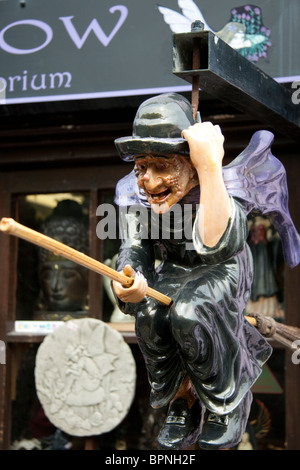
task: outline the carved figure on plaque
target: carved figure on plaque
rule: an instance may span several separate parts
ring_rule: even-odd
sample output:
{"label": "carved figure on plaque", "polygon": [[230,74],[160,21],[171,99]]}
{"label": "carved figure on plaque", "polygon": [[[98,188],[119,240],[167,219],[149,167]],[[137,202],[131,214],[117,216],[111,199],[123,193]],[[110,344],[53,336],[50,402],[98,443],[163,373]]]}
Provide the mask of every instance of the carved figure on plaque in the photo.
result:
{"label": "carved figure on plaque", "polygon": [[135,361],[129,347],[120,333],[112,329],[102,321],[90,318],[70,320],[66,322],[45,338],[38,350],[35,371],[35,379],[37,394],[47,417],[57,428],[72,436],[90,436],[97,435],[111,431],[122,421],[129,411],[135,393],[136,373]]}

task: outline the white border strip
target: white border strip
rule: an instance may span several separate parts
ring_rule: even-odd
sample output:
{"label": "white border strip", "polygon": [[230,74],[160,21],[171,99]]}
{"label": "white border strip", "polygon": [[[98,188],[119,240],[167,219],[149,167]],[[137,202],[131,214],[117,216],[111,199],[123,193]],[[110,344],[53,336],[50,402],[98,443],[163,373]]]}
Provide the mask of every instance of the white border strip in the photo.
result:
{"label": "white border strip", "polygon": [[158,94],[168,92],[183,92],[191,90],[191,86],[177,86],[172,87],[150,88],[141,89],[123,90],[92,93],[71,94],[65,95],[42,96],[36,97],[18,98],[0,99],[0,104],[16,104],[36,102],[62,101],[73,100],[95,99],[102,98],[111,98],[116,97],[131,96],[153,94]]}
{"label": "white border strip", "polygon": [[[192,84],[187,86],[161,87],[153,88],[137,89],[123,90],[89,93],[85,93],[62,95],[32,97],[20,98],[11,98],[5,99],[0,97],[0,105],[19,104],[29,103],[46,102],[62,101],[81,100],[118,97],[157,94],[171,92],[187,92],[191,91]],[[279,83],[288,83],[296,81],[300,81],[300,75],[296,76],[292,76],[273,78]]]}
{"label": "white border strip", "polygon": [[292,76],[282,77],[275,78],[276,81],[280,83],[288,83],[298,81],[300,81],[300,75],[296,76]]}

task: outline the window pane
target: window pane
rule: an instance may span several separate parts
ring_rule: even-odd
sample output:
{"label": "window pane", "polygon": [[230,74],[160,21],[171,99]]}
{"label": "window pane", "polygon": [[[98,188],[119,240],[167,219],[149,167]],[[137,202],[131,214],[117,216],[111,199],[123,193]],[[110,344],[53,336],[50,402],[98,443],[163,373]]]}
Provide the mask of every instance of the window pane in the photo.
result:
{"label": "window pane", "polygon": [[[18,246],[18,272],[17,287],[16,320],[67,320],[71,318],[80,318],[88,315],[88,270],[71,261],[56,254],[20,239]],[[88,217],[89,199],[86,194],[43,194],[18,197],[18,221],[23,224],[33,229],[87,254],[89,250],[89,221]]]}

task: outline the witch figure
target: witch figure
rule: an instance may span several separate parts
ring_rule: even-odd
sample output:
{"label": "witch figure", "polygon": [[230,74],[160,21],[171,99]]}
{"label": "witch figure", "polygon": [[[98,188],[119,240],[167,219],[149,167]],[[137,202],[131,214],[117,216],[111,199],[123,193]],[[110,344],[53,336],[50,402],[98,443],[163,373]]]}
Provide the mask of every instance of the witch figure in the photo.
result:
{"label": "witch figure", "polygon": [[[151,388],[150,403],[153,408],[168,407],[167,416],[158,437],[158,449],[184,449],[196,443],[203,449],[225,449],[234,447],[240,442],[246,426],[252,400],[251,388],[261,373],[263,365],[272,353],[270,345],[244,317],[244,309],[250,296],[253,273],[252,254],[246,242],[248,232],[247,215],[254,209],[271,216],[274,226],[279,228],[284,244],[284,252],[289,266],[296,266],[300,260],[300,247],[299,236],[291,220],[287,206],[285,171],[281,164],[271,153],[272,133],[265,131],[256,132],[244,152],[229,165],[223,168],[224,140],[220,127],[208,122],[194,122],[191,104],[183,96],[171,93],[150,98],[140,105],[134,121],[132,136],[116,139],[115,144],[122,159],[134,163],[134,170],[117,184],[115,201],[120,207],[124,223],[123,238],[117,262],[117,270],[128,273],[128,264],[135,282],[128,288],[114,281],[113,286],[120,310],[135,317],[137,340],[143,355]],[[172,304],[167,306],[146,296],[147,285],[172,298]],[[154,264],[158,250],[162,261],[156,270]]]}

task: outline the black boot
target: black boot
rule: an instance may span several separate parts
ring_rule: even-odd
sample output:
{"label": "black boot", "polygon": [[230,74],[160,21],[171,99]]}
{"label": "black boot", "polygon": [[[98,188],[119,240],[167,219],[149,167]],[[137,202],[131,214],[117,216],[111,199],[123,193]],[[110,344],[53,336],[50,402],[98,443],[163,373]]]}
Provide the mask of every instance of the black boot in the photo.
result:
{"label": "black boot", "polygon": [[245,431],[252,401],[252,393],[248,392],[238,406],[231,412],[225,415],[219,415],[215,413],[208,413],[202,428],[202,430],[199,441],[199,444],[202,449],[224,449],[231,448],[239,444]]}
{"label": "black boot", "polygon": [[188,404],[186,400],[179,398],[170,404],[167,417],[161,430],[158,437],[158,448],[162,450],[178,450],[186,448],[190,446],[196,442],[199,436],[201,428],[202,408],[198,401],[190,408],[188,408]]}

